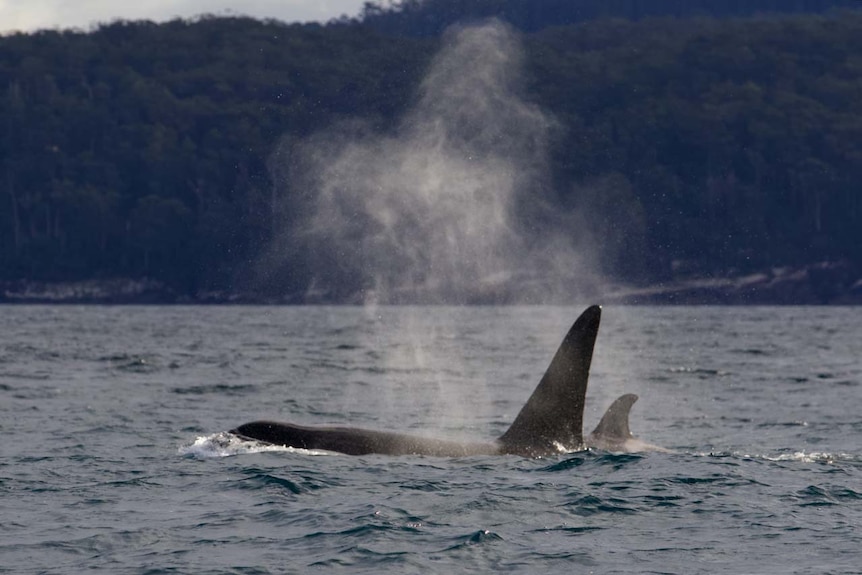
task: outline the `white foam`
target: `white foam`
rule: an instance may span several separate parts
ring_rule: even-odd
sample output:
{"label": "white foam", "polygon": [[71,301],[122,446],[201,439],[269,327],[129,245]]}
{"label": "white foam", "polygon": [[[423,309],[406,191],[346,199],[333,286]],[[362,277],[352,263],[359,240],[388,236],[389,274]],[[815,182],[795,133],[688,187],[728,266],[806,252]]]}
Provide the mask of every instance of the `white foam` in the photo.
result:
{"label": "white foam", "polygon": [[332,455],[332,451],[312,450],[275,445],[251,440],[246,440],[227,432],[220,432],[210,435],[197,437],[191,445],[183,445],[178,448],[178,454],[185,456],[199,458],[208,458],[223,457],[253,453],[274,452],[296,453],[306,455]]}
{"label": "white foam", "polygon": [[831,464],[844,461],[853,461],[858,458],[850,454],[843,453],[811,452],[799,451],[792,453],[784,453],[775,455],[769,454],[756,454],[741,452],[723,452],[695,453],[692,455],[708,457],[736,457],[746,459],[777,462],[789,462],[812,463]]}
{"label": "white foam", "polygon": [[775,456],[763,456],[760,458],[772,461],[791,461],[807,463],[825,463],[830,464],[835,463],[836,460],[849,459],[849,456],[842,454],[834,454],[823,452],[812,452],[808,453],[804,451],[794,453],[782,454]]}

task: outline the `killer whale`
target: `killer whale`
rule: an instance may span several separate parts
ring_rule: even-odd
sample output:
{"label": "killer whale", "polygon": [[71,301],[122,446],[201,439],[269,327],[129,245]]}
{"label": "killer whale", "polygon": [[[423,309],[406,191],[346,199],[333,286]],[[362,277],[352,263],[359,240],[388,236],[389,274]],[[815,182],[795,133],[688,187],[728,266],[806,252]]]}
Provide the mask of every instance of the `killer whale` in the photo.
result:
{"label": "killer whale", "polygon": [[[238,426],[229,432],[241,438],[302,449],[331,451],[352,455],[380,454],[393,455],[423,455],[449,457],[480,455],[519,455],[529,457],[540,457],[558,453],[580,451],[590,446],[583,437],[583,416],[590,366],[601,317],[601,306],[594,305],[588,308],[579,316],[565,336],[540,382],[507,431],[493,442],[464,443],[390,432],[348,427],[311,427],[272,421],[255,421]],[[610,445],[618,426],[612,427],[610,421],[617,423],[622,416],[628,431],[628,413],[633,401],[625,408],[625,401],[619,405],[615,401],[604,417],[609,421],[589,437],[590,443]],[[608,415],[614,409],[614,416]]]}
{"label": "killer whale", "polygon": [[605,412],[599,423],[594,430],[585,440],[587,447],[612,452],[632,452],[653,451],[670,452],[670,450],[643,441],[632,434],[629,425],[629,417],[631,408],[638,399],[638,395],[629,393],[618,397]]}

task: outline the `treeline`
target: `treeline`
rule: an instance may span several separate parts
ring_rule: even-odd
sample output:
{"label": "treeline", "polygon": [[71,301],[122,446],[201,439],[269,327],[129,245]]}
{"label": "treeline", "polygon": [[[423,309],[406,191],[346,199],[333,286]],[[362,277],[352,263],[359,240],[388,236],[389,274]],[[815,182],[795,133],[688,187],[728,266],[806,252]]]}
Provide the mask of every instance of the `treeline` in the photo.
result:
{"label": "treeline", "polygon": [[[743,272],[775,265],[847,258],[862,263],[862,58],[862,15],[849,13],[841,18],[801,17],[773,20],[666,20],[638,23],[611,21],[551,30],[535,35],[529,46],[535,68],[535,93],[566,127],[565,143],[558,148],[554,164],[562,191],[570,181],[613,181],[596,201],[607,208],[608,218],[615,219],[619,202],[610,198],[624,194],[634,199],[628,223],[616,222],[615,230],[645,229],[646,249],[642,259],[622,256],[619,272],[634,269],[636,261],[646,261],[651,274],[673,271],[655,260],[668,257],[700,274],[732,269]],[[584,194],[570,193],[563,201],[582,202]]]}
{"label": "treeline", "polygon": [[[357,23],[300,26],[238,18],[205,18],[165,23],[117,22],[86,32],[41,32],[0,37],[0,279],[64,280],[143,276],[163,281],[181,294],[239,290],[276,232],[280,214],[299,204],[302,192],[272,184],[272,152],[286,139],[301,139],[338,120],[358,117],[384,132],[407,107],[441,40],[384,34]],[[862,15],[847,11],[839,15],[774,18],[602,20],[544,29],[524,36],[527,58],[527,93],[556,120],[550,176],[560,208],[587,212],[607,248],[606,271],[626,281],[656,281],[686,271],[709,274],[838,259],[862,264]],[[311,280],[312,272],[297,264],[292,286]],[[280,285],[256,286],[277,293]],[[633,1],[604,4],[647,6]]]}
{"label": "treeline", "polygon": [[820,13],[840,9],[860,8],[860,0],[474,0],[467,2],[460,0],[396,0],[385,2],[366,2],[361,18],[364,23],[380,31],[390,34],[418,36],[436,36],[453,23],[496,17],[525,32],[534,32],[548,27],[565,26],[590,20],[611,18],[637,20],[653,17],[710,17],[725,18],[772,14]]}
{"label": "treeline", "polygon": [[149,22],[115,22],[88,33],[47,31],[0,38],[0,251],[0,278],[56,280],[119,276],[159,278],[183,293],[230,288],[272,234],[273,197],[267,162],[276,143],[286,134],[301,137],[340,117],[359,115],[384,124],[405,105],[406,95],[417,82],[430,48],[420,43],[386,39],[355,26],[301,26],[239,18],[205,18],[195,22],[178,20],[159,25]]}

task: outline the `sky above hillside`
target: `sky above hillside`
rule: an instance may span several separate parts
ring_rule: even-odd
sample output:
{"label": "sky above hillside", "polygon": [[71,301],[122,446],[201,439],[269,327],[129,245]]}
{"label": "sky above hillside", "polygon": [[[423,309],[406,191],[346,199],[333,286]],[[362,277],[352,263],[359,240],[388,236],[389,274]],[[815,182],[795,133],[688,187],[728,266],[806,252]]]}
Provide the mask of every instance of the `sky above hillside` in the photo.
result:
{"label": "sky above hillside", "polygon": [[32,31],[38,29],[75,28],[88,30],[92,25],[119,19],[128,20],[147,19],[161,22],[177,17],[187,18],[202,14],[231,15],[247,15],[259,18],[272,18],[289,22],[326,21],[343,15],[356,16],[360,10],[365,0],[245,0],[241,3],[234,0],[137,0],[133,2],[120,2],[116,0],[0,0],[0,33],[19,31]]}

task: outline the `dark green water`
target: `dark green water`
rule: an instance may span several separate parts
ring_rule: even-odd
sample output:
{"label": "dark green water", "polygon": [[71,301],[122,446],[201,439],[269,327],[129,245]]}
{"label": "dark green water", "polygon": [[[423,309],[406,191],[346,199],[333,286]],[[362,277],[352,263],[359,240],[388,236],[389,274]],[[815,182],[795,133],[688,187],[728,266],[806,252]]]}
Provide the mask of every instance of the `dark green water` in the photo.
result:
{"label": "dark green water", "polygon": [[642,396],[632,412],[632,428],[641,439],[673,449],[675,453],[614,454],[590,451],[537,460],[508,457],[453,459],[318,454],[232,442],[221,432],[251,419],[274,418],[305,424],[345,424],[454,438],[491,439],[504,431],[534,387],[579,308],[527,307],[430,308],[126,307],[0,307],[0,427],[4,435],[0,465],[0,573],[75,573],[91,570],[115,573],[425,573],[429,572],[606,573],[860,573],[862,562],[862,364],[862,308],[606,308],[596,349],[585,420],[590,429],[613,398],[627,391]]}

